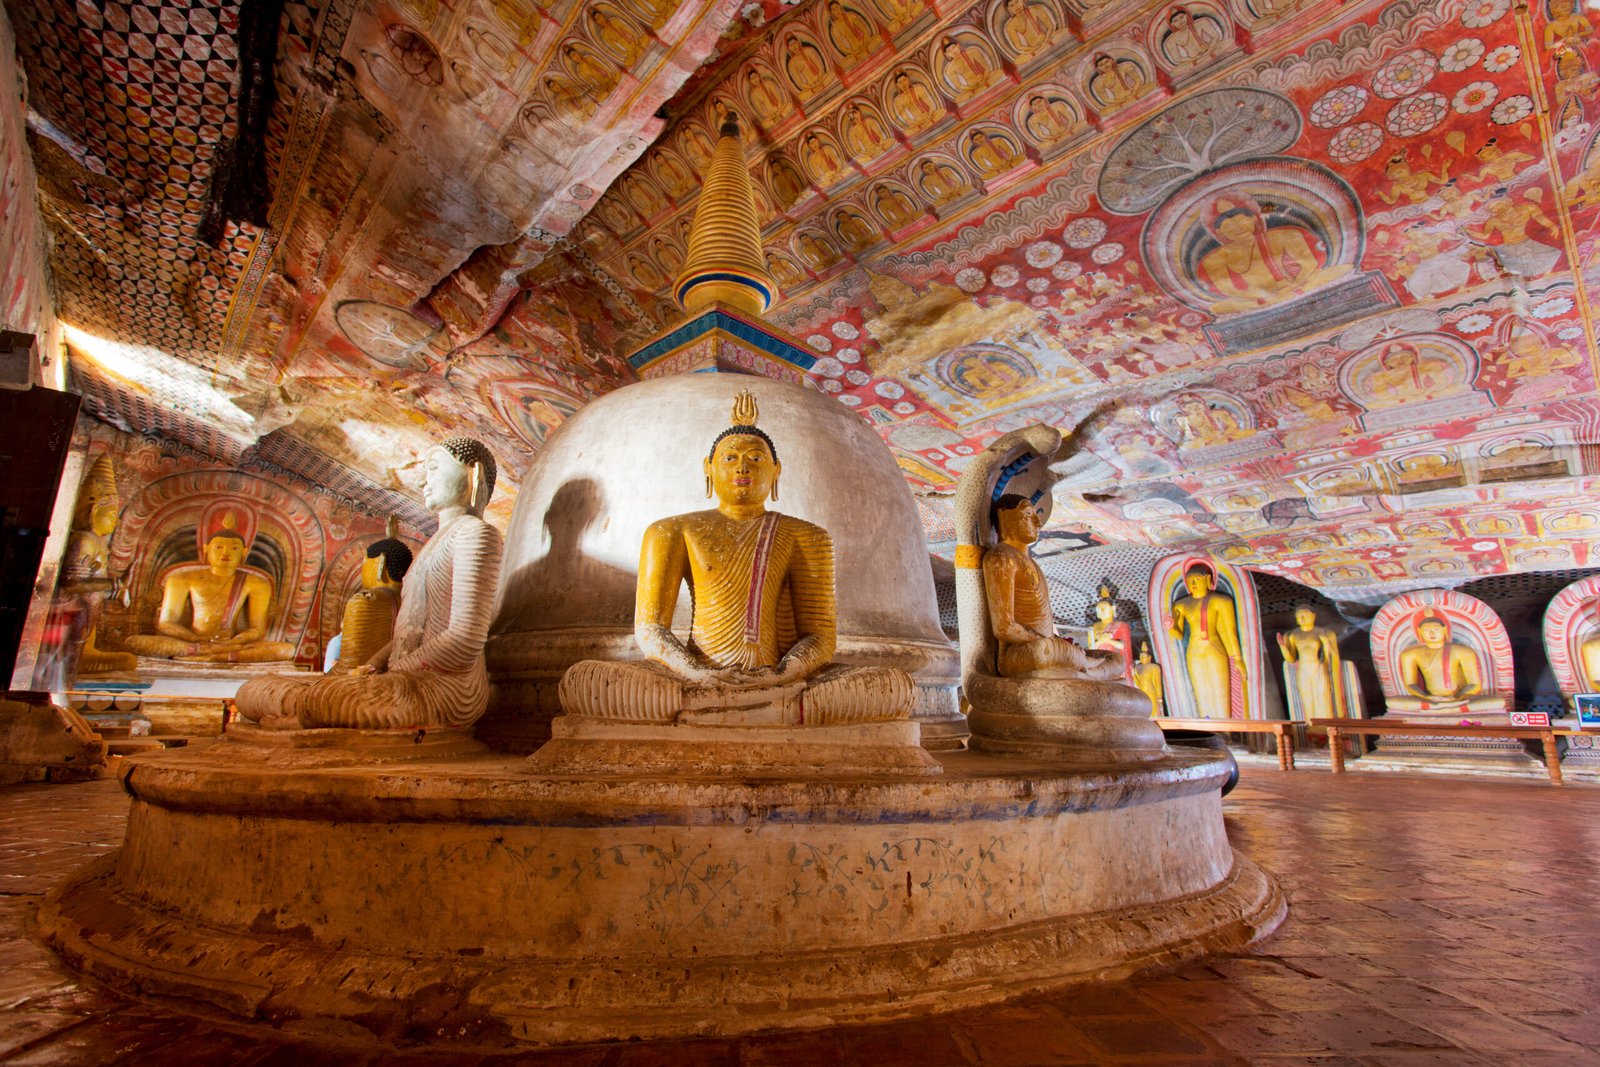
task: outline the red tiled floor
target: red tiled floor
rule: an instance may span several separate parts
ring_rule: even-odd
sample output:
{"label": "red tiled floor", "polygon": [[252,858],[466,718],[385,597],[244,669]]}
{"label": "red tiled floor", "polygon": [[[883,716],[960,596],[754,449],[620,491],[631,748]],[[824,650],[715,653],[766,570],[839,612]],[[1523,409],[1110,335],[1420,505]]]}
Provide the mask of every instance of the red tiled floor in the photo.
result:
{"label": "red tiled floor", "polygon": [[883,1026],[716,1041],[635,1044],[489,1056],[417,1050],[390,1054],[303,1042],[289,1035],[189,1018],[116,996],[68,972],[27,934],[29,916],[40,895],[78,866],[117,844],[127,801],[112,783],[0,788],[0,1064],[199,1064],[238,1067],[405,1064],[451,1067],[672,1067],[805,1065],[1062,1065],[1406,1067],[1514,1065],[1518,1067],[1600,1067],[1600,946],[1600,790],[1512,781],[1376,775],[1336,779],[1323,773],[1248,769],[1246,781],[1225,804],[1231,839],[1281,880],[1291,900],[1290,918],[1278,935],[1247,955],[1211,960],[1113,985],[1065,990],[996,1007]]}

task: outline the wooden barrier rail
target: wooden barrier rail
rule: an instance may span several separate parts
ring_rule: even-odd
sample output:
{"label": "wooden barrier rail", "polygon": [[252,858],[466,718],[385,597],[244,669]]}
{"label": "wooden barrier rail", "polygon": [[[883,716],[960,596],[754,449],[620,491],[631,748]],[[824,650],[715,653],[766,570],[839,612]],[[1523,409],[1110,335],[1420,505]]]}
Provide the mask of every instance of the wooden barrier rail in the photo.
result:
{"label": "wooden barrier rail", "polygon": [[1287,771],[1294,769],[1294,742],[1291,728],[1300,724],[1287,720],[1266,720],[1187,718],[1172,718],[1163,716],[1155,719],[1164,731],[1182,729],[1219,733],[1272,733],[1275,737],[1280,770]]}
{"label": "wooden barrier rail", "polygon": [[1340,734],[1388,736],[1420,736],[1510,739],[1536,739],[1542,743],[1547,772],[1553,785],[1563,785],[1563,779],[1556,740],[1557,735],[1571,736],[1595,732],[1548,726],[1434,724],[1410,721],[1395,721],[1334,718],[1310,719],[1311,726],[1327,729],[1329,740],[1332,773],[1339,774],[1345,771],[1343,750],[1337,745]]}

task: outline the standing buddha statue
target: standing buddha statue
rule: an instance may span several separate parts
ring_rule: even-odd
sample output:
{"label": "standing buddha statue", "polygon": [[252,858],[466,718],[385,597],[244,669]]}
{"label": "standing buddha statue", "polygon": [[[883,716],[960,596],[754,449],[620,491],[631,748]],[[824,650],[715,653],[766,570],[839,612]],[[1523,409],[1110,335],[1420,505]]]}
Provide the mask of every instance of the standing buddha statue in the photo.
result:
{"label": "standing buddha statue", "polygon": [[1163,678],[1160,666],[1153,661],[1148,642],[1141,642],[1138,661],[1133,669],[1134,683],[1151,701],[1152,716],[1164,715],[1164,699]]}
{"label": "standing buddha statue", "polygon": [[1300,604],[1295,609],[1296,630],[1278,634],[1277,641],[1289,671],[1303,717],[1308,719],[1342,716],[1346,714],[1340,683],[1341,669],[1337,640],[1332,630],[1317,625],[1316,611],[1308,604]]}
{"label": "standing buddha statue", "polygon": [[116,585],[109,572],[109,539],[117,526],[120,505],[111,457],[102,453],[91,464],[79,492],[62,568],[61,591],[67,596],[79,596],[88,616],[86,633],[77,661],[77,674],[91,674],[135,670],[138,658],[131,653],[103,651],[97,647],[98,627],[105,597]]}
{"label": "standing buddha statue", "polygon": [[[1214,577],[1209,565],[1196,561],[1185,569],[1184,582],[1189,594],[1174,603],[1167,628],[1174,639],[1187,640],[1185,667],[1194,694],[1197,713],[1202,718],[1249,718],[1247,676],[1242,654],[1235,602],[1228,594],[1213,590]],[[1235,671],[1241,683],[1236,701],[1232,681]]]}
{"label": "standing buddha statue", "polygon": [[346,601],[342,617],[341,640],[337,670],[349,671],[365,664],[390,643],[401,600],[402,582],[413,561],[412,550],[397,538],[397,522],[392,515],[386,522],[386,536],[367,548],[360,575],[361,588]]}

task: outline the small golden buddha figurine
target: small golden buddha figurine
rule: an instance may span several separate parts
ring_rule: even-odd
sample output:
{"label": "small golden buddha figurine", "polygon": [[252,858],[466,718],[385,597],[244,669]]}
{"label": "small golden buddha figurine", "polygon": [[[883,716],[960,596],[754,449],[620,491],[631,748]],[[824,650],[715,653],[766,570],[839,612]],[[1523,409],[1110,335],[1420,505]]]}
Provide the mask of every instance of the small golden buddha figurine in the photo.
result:
{"label": "small golden buddha figurine", "polygon": [[1089,648],[1113,651],[1121,658],[1123,665],[1123,680],[1128,684],[1134,684],[1131,653],[1132,649],[1131,630],[1128,624],[1116,619],[1116,608],[1108,585],[1102,584],[1098,589],[1099,597],[1094,606],[1096,621],[1090,625],[1088,636]]}
{"label": "small golden buddha figurine", "polygon": [[1239,706],[1235,707],[1231,677],[1236,670],[1242,682],[1248,680],[1242,655],[1235,602],[1228,594],[1213,590],[1214,574],[1206,564],[1196,561],[1185,570],[1184,581],[1189,593],[1174,604],[1167,628],[1175,639],[1184,640],[1187,632],[1186,670],[1194,693],[1197,712],[1203,718],[1248,718],[1248,684],[1243,686]]}
{"label": "small golden buddha figurine", "polygon": [[77,673],[88,674],[135,670],[138,658],[131,653],[103,651],[97,647],[98,624],[105,596],[116,585],[109,572],[109,540],[117,525],[120,505],[111,457],[103,453],[92,462],[81,486],[67,543],[62,572],[61,591],[64,595],[82,597],[88,612],[89,623],[77,663]]}
{"label": "small golden buddha figurine", "polygon": [[290,660],[295,655],[292,643],[265,640],[274,589],[268,576],[244,565],[251,539],[239,527],[244,516],[242,505],[213,506],[201,523],[202,563],[177,566],[167,574],[156,622],[157,635],[138,635],[127,638],[127,647],[139,655],[195,662],[220,663],[233,662],[254,663]]}
{"label": "small golden buddha figurine", "polygon": [[438,515],[439,527],[407,570],[392,640],[353,670],[325,675],[283,675],[254,679],[240,688],[236,700],[240,717],[271,729],[334,728],[385,730],[465,728],[487,709],[489,692],[484,653],[501,560],[501,535],[481,517],[493,491],[496,473],[495,458],[480,441],[454,436],[429,449],[425,461],[424,504]]}
{"label": "small golden buddha figurine", "polygon": [[1318,625],[1315,610],[1308,604],[1300,604],[1295,609],[1296,630],[1278,634],[1277,641],[1286,663],[1290,666],[1294,686],[1305,718],[1324,718],[1346,715],[1339,695],[1340,661],[1337,639],[1332,630]]}
{"label": "small golden buddha figurine", "polygon": [[1505,698],[1484,695],[1482,668],[1477,654],[1467,645],[1452,641],[1448,619],[1442,612],[1430,607],[1417,612],[1413,619],[1413,627],[1418,643],[1401,650],[1398,658],[1399,680],[1407,695],[1389,697],[1386,702],[1389,709],[1400,711],[1505,711]]}
{"label": "small golden buddha figurine", "polygon": [[390,643],[401,600],[402,581],[413,561],[412,550],[397,538],[397,522],[391,515],[386,524],[386,536],[368,547],[361,571],[361,588],[347,600],[343,613],[337,670],[348,671],[363,665]]}
{"label": "small golden buddha figurine", "polygon": [[1109,681],[1123,676],[1123,658],[1110,650],[1087,650],[1056,634],[1046,578],[1031,554],[1031,547],[1038,538],[1041,519],[1031,500],[1018,494],[1005,494],[994,505],[995,523],[1000,540],[984,553],[981,565],[992,630],[998,644],[997,669],[1001,676],[1028,678],[1083,678]]}
{"label": "small golden buddha figurine", "polygon": [[[836,642],[833,542],[827,532],[814,524],[766,509],[767,499],[777,500],[781,468],[774,443],[756,424],[758,412],[753,395],[744,391],[734,401],[732,425],[717,436],[704,463],[707,496],[716,498],[716,508],[658,520],[648,527],[643,538],[636,593],[635,640],[648,662],[584,661],[567,670],[560,684],[560,700],[568,716],[650,723],[821,726],[908,719],[914,691],[910,675],[894,667],[853,667],[832,663]],[[687,581],[692,597],[692,622],[687,642],[672,631],[672,620],[681,587]]]}
{"label": "small golden buddha figurine", "polygon": [[1150,700],[1152,716],[1164,715],[1164,699],[1163,676],[1160,666],[1154,662],[1148,642],[1141,642],[1137,665],[1133,667],[1134,683]]}
{"label": "small golden buddha figurine", "polygon": [[[1600,692],[1600,633],[1596,633],[1582,641],[1579,647],[1579,656],[1581,672],[1580,679],[1585,688],[1581,691],[1588,693]],[[1600,599],[1589,605],[1590,615],[1600,620]]]}

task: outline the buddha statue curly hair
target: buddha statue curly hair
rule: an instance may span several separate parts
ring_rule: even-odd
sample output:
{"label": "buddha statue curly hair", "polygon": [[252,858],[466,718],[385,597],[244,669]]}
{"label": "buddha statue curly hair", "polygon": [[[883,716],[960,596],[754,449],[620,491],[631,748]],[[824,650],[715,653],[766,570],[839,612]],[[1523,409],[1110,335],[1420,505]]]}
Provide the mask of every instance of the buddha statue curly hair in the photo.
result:
{"label": "buddha statue curly hair", "polygon": [[454,436],[439,442],[438,447],[442,448],[463,465],[469,467],[477,466],[481,470],[482,486],[482,496],[485,501],[492,495],[497,473],[497,465],[494,456],[484,444],[475,439],[463,436]]}

